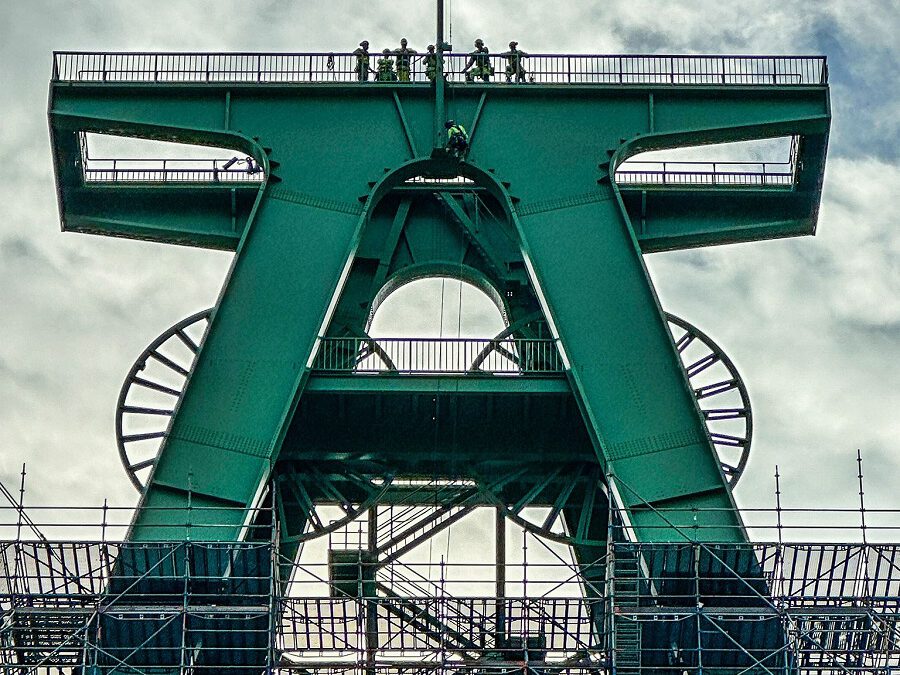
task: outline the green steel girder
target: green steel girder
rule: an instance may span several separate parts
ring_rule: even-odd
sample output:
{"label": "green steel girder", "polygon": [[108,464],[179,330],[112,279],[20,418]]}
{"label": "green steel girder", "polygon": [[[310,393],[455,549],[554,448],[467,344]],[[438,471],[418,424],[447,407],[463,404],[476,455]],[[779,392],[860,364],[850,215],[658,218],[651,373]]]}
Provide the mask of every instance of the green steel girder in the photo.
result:
{"label": "green steel girder", "polygon": [[517,243],[517,236],[506,220],[502,206],[486,193],[478,195],[471,191],[442,187],[438,189],[399,190],[397,195],[384,198],[372,209],[328,331],[329,336],[366,335],[371,318],[383,299],[399,286],[419,278],[441,274],[462,279],[478,287],[492,298],[501,314],[508,319],[539,313],[539,302],[529,286],[523,257]]}
{"label": "green steel girder", "polygon": [[[667,193],[667,199],[651,211],[649,230],[636,227],[638,239],[645,252],[682,247],[813,233],[821,188],[830,112],[827,86],[757,87],[714,86],[666,88],[647,86],[536,86],[526,90],[483,86],[489,94],[476,128],[482,134],[495,107],[513,108],[511,114],[535,114],[535,118],[507,131],[522,136],[509,150],[515,152],[552,145],[546,140],[579,120],[563,111],[560,120],[547,119],[544,111],[534,113],[533,98],[557,96],[548,102],[574,99],[601,107],[612,99],[631,108],[640,129],[625,127],[610,143],[619,149],[619,138],[627,141],[617,161],[646,150],[800,134],[807,140],[801,147],[798,185],[786,195],[778,195],[778,209],[753,189],[720,187],[704,190],[713,199],[701,208],[693,202],[698,190],[650,189],[649,194]],[[232,207],[232,190],[210,185],[207,189],[218,194],[194,205],[190,219],[173,217],[177,210],[166,212],[164,207],[199,189],[188,185],[117,187],[127,195],[119,206],[103,187],[83,186],[79,178],[80,152],[76,131],[86,130],[221,146],[262,155],[264,150],[247,135],[232,131],[243,120],[241,96],[262,99],[256,110],[266,109],[265,101],[285,99],[285,87],[207,85],[67,84],[51,88],[51,120],[63,229],[219,248],[235,249],[246,225],[254,187],[233,188],[240,207]],[[364,105],[371,128],[390,134],[402,159],[410,157],[408,131],[417,148],[429,148],[429,121],[411,110],[428,102],[428,89],[405,87],[398,98],[407,124],[401,126],[391,88],[363,88],[340,85],[303,85],[289,88],[307,93],[305,100],[311,107],[340,105],[336,97]],[[457,86],[453,97],[462,119],[475,114],[481,96]],[[606,148],[597,148],[597,157],[604,165],[595,178],[606,175]],[[774,186],[760,191],[770,197],[784,191]],[[367,192],[359,183],[350,200]],[[719,216],[717,206],[728,207],[728,219]],[[625,196],[640,192],[628,185],[622,189]],[[700,106],[709,111],[706,117],[691,112]],[[355,138],[358,146],[373,142],[372,138]],[[396,154],[381,163],[396,166]],[[182,111],[170,103],[184,98]],[[503,176],[521,186],[518,175]],[[377,108],[381,108],[382,119],[371,119]],[[144,124],[128,124],[137,117],[143,118]],[[628,203],[633,218],[640,210]],[[316,125],[316,113],[309,120],[310,127]],[[678,217],[666,218],[671,208]],[[261,137],[264,145],[273,139]]]}
{"label": "green steel girder", "polygon": [[[742,540],[742,526],[681,367],[641,255],[640,231],[651,250],[814,232],[830,115],[827,86],[755,87],[715,86],[607,86],[451,87],[452,115],[470,126],[473,141],[468,164],[414,156],[417,148],[431,152],[434,104],[429,87],[313,85],[283,87],[158,84],[53,84],[49,111],[63,227],[200,245],[226,241],[223,232],[240,233],[237,253],[190,381],[180,402],[142,505],[174,507],[165,513],[138,509],[130,535],[134,540],[184,537],[184,510],[189,503],[206,505],[215,520],[217,504],[251,507],[272,470],[307,381],[317,336],[327,330],[376,206],[408,177],[422,173],[469,176],[501,205],[516,234],[533,289],[570,365],[569,380],[595,451],[639,539],[656,540],[691,536],[708,540]],[[76,134],[82,130],[234,148],[254,156],[266,173],[266,182],[238,209],[230,192],[174,219],[169,207],[130,210],[123,198],[112,221],[104,220],[109,192],[80,184]],[[747,189],[715,192],[733,208],[726,213],[691,193],[646,199],[645,221],[638,228],[629,198],[608,177],[626,157],[649,149],[800,135],[804,154],[786,214]],[[673,519],[663,531],[655,506],[714,507],[713,511]],[[239,538],[243,519],[222,514],[214,539]],[[379,252],[375,269],[387,259]]]}

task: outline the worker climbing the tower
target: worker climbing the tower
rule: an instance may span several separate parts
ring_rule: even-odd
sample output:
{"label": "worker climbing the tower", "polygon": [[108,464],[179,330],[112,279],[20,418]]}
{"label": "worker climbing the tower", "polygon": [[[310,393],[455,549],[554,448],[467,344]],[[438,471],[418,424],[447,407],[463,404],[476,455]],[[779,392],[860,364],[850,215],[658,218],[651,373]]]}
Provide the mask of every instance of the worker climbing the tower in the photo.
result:
{"label": "worker climbing the tower", "polygon": [[518,42],[512,40],[509,44],[509,51],[503,53],[500,55],[507,59],[507,65],[505,73],[507,83],[511,83],[515,77],[515,83],[522,83],[526,82],[526,72],[522,63],[523,59],[527,57],[527,54],[517,48]]}
{"label": "worker climbing the tower", "polygon": [[355,71],[360,82],[368,81],[369,74],[371,69],[369,68],[370,55],[368,50],[369,46],[369,41],[363,40],[353,54],[356,58],[356,62]]}
{"label": "worker climbing the tower", "polygon": [[437,56],[434,45],[428,45],[426,54],[425,54],[423,59],[426,78],[432,83],[436,78],[437,64]]}
{"label": "worker climbing the tower", "polygon": [[475,49],[469,53],[469,58],[466,65],[461,72],[465,75],[466,81],[470,83],[479,77],[485,82],[489,81],[490,77],[495,73],[490,61],[489,49],[484,45],[484,41],[479,38],[474,41]]}
{"label": "worker climbing the tower", "polygon": [[469,137],[467,132],[464,127],[453,120],[449,120],[444,124],[448,135],[446,149],[448,153],[459,161],[464,160],[469,148]]}
{"label": "worker climbing the tower", "polygon": [[376,79],[380,82],[390,82],[397,81],[397,74],[394,69],[394,59],[391,58],[391,51],[388,49],[384,49],[382,53],[382,57],[377,60],[377,72]]}
{"label": "worker climbing the tower", "polygon": [[399,82],[409,82],[411,79],[411,61],[413,56],[417,54],[417,51],[408,47],[408,42],[406,38],[402,38],[400,42],[400,48],[393,52],[396,58],[396,69]]}

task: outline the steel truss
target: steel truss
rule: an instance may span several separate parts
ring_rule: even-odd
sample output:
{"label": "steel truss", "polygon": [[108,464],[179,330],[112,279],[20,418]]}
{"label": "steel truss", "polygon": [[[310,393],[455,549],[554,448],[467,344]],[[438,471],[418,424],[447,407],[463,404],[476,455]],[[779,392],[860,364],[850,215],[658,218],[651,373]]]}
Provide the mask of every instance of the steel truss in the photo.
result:
{"label": "steel truss", "polygon": [[[379,507],[328,535],[328,562],[279,559],[275,527],[270,541],[230,544],[199,542],[144,543],[17,541],[0,542],[0,673],[228,673],[301,672],[311,675],[439,673],[507,673],[528,670],[544,673],[887,673],[900,667],[900,544],[611,544],[590,564],[554,552],[547,562],[506,561],[498,546],[494,560],[423,560],[423,545],[476,510],[473,489],[453,485],[457,497],[444,506],[400,505]],[[603,570],[599,580],[587,570],[592,565]],[[543,539],[527,532],[523,537],[538,543]]]}

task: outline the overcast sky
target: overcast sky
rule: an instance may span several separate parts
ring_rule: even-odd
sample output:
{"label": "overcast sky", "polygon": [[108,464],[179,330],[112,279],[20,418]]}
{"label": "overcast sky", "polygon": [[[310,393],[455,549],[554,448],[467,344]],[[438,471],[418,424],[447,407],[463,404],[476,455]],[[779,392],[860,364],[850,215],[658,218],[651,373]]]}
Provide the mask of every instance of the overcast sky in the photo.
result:
{"label": "overcast sky", "polygon": [[[896,87],[900,14],[896,1],[866,2],[577,1],[544,3],[453,0],[452,37],[458,51],[480,36],[497,52],[512,38],[529,52],[648,53],[825,54],[829,58],[834,114],[823,205],[816,237],[652,255],[647,259],[665,308],[691,321],[718,341],[737,364],[748,385],[754,408],[756,428],[753,453],[736,498],[745,506],[771,506],[774,465],[780,464],[788,506],[854,506],[857,500],[855,452],[860,447],[866,463],[868,505],[900,508],[900,392],[900,234],[895,203],[900,191],[900,100]],[[132,503],[137,498],[119,463],[112,426],[118,389],[133,360],[153,337],[177,320],[213,303],[232,256],[227,254],[59,232],[46,120],[46,101],[52,50],[350,51],[365,37],[376,48],[395,45],[403,35],[419,50],[434,38],[431,2],[331,2],[59,0],[0,1],[0,160],[5,217],[0,222],[0,479],[12,486],[23,461],[29,464],[29,502]],[[400,309],[408,316],[427,311],[427,303],[411,299]]]}

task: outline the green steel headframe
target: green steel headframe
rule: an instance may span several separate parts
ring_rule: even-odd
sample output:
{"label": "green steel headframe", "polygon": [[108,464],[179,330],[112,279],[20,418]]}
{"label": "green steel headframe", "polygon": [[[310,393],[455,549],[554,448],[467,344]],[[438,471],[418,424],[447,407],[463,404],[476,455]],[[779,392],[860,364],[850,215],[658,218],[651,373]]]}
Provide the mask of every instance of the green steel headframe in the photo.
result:
{"label": "green steel headframe", "polygon": [[[446,473],[452,479],[480,461],[479,475],[528,468],[524,493],[558,460],[594,462],[632,533],[642,541],[743,541],[742,524],[642,257],[649,252],[814,233],[831,117],[824,59],[816,57],[531,56],[532,84],[449,82],[464,56],[443,53],[435,83],[415,72],[411,82],[355,82],[353,55],[56,54],[49,111],[62,229],[237,252],[132,524],[132,540],[183,539],[187,509],[203,507],[211,538],[231,542],[247,536],[251,509],[263,500],[272,474],[344,462],[376,477]],[[375,308],[390,290],[412,279],[435,274],[458,276],[490,292],[516,339],[552,338],[565,380],[455,376],[418,379],[315,375],[325,342],[332,339],[362,340],[330,357],[354,360]],[[784,137],[794,138],[791,168],[782,181],[763,174],[742,182],[726,175],[693,181],[620,180],[617,170],[628,158],[651,150]],[[246,153],[261,168],[251,179],[214,170],[186,175],[97,175],[85,157],[86,132],[209,146]],[[568,426],[564,434],[529,436],[524,414],[487,424],[470,414],[467,438],[473,447],[396,427],[417,396],[446,393],[461,410],[492,410],[495,402],[518,397],[542,412],[535,424]],[[461,162],[445,152],[443,122],[450,116],[468,127],[471,147]],[[380,418],[358,416],[351,430],[327,423],[336,409],[375,407]],[[290,530],[303,531],[309,515],[299,500],[281,512]],[[570,402],[575,415],[560,423],[558,400]],[[680,508],[685,515],[660,521],[659,508]],[[441,462],[417,463],[411,459],[437,452]]]}

